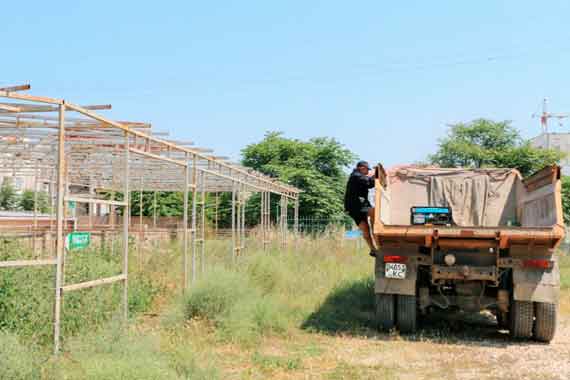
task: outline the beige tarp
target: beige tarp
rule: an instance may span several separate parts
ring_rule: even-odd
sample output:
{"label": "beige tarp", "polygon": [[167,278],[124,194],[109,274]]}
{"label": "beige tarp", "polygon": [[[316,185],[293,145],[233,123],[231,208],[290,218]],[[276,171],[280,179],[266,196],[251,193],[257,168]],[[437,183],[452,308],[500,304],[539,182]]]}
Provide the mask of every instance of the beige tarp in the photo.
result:
{"label": "beige tarp", "polygon": [[517,223],[516,216],[516,189],[521,180],[520,174],[516,170],[508,169],[476,169],[472,170],[458,169],[424,168],[402,167],[388,172],[390,202],[386,206],[390,209],[389,218],[383,222],[396,225],[410,225],[410,208],[416,206],[447,206],[452,209],[453,223],[459,226],[497,226]]}

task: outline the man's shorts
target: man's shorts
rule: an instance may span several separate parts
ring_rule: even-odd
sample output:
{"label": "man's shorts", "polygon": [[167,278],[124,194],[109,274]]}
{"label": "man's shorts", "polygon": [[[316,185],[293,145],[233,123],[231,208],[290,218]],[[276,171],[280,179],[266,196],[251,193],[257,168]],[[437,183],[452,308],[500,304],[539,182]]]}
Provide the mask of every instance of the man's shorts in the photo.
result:
{"label": "man's shorts", "polygon": [[363,207],[363,208],[355,210],[349,212],[350,217],[355,221],[356,225],[358,225],[363,221],[367,221],[368,216],[368,212],[370,208],[371,207]]}

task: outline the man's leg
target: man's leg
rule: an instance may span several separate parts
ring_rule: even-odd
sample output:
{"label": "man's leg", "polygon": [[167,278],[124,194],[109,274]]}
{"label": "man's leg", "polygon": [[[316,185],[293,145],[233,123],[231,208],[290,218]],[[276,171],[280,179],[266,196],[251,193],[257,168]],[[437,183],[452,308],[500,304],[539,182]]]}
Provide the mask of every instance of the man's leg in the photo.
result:
{"label": "man's leg", "polygon": [[362,233],[364,239],[367,243],[371,251],[375,251],[375,247],[372,240],[370,232],[370,227],[367,220],[362,220],[358,225],[359,229],[363,232]]}
{"label": "man's leg", "polygon": [[[368,211],[368,216],[370,220],[372,227],[373,228],[375,220],[374,210],[375,212],[375,210],[372,206]],[[374,242],[379,250],[380,247],[380,243],[379,238],[375,235],[373,235],[374,241]]]}

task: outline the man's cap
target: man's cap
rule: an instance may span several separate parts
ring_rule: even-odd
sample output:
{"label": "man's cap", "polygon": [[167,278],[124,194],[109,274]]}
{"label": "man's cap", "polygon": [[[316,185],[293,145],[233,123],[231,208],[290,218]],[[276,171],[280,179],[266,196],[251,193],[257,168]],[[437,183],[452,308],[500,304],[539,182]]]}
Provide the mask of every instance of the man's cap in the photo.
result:
{"label": "man's cap", "polygon": [[371,170],[371,168],[368,162],[366,161],[359,161],[356,166],[357,168],[360,167],[365,167],[370,170]]}

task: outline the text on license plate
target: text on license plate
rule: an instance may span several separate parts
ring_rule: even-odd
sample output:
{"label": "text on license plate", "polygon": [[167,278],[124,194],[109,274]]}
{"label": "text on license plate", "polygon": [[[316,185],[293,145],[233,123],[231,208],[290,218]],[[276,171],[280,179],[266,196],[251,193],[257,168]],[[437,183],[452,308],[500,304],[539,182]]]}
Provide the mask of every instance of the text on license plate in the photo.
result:
{"label": "text on license plate", "polygon": [[386,263],[385,266],[385,277],[388,278],[401,279],[405,279],[406,277],[406,271],[407,269],[406,264],[396,263]]}

